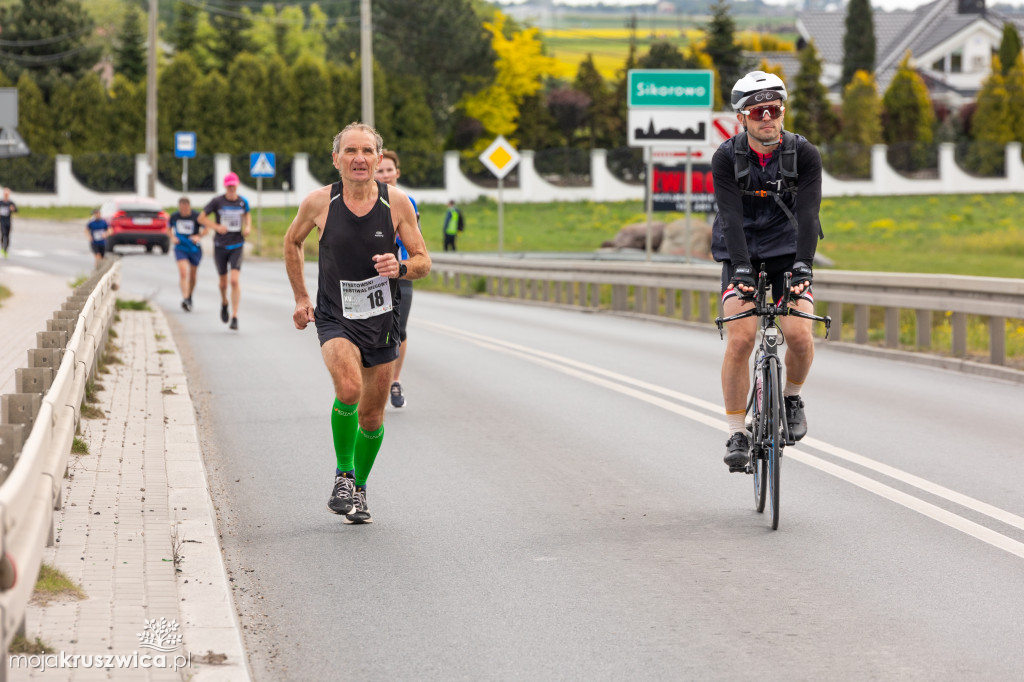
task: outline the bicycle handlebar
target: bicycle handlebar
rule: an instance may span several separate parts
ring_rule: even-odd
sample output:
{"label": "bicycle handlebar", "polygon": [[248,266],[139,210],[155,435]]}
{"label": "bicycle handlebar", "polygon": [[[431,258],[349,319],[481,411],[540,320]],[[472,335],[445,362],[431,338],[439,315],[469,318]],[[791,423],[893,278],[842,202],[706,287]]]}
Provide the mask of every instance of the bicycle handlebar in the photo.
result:
{"label": "bicycle handlebar", "polygon": [[831,321],[830,316],[819,316],[790,307],[791,290],[790,285],[792,273],[786,272],[783,277],[783,293],[779,306],[766,300],[767,276],[763,262],[758,277],[758,281],[754,299],[754,307],[726,318],[716,317],[715,323],[719,330],[720,337],[724,338],[723,328],[725,323],[750,317],[769,317],[769,322],[773,321],[775,317],[789,315],[824,323],[826,331],[824,338],[828,338]]}

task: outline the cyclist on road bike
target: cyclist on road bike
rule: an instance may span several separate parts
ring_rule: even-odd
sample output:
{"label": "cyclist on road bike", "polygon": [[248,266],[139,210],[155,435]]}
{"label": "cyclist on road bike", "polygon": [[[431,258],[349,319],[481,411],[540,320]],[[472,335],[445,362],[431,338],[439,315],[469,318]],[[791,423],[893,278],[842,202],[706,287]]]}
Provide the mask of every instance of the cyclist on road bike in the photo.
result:
{"label": "cyclist on road bike", "polygon": [[[757,268],[764,262],[774,299],[781,299],[784,273],[791,272],[792,307],[813,313],[812,265],[820,230],[819,213],[821,198],[821,159],[817,148],[803,137],[783,130],[787,91],[782,79],[772,74],[756,71],[744,75],[733,87],[731,104],[744,131],[722,144],[713,156],[712,166],[715,194],[719,211],[713,224],[712,255],[722,263],[722,315],[730,316],[752,307],[749,297],[755,292]],[[723,394],[729,433],[725,463],[733,468],[748,464],[749,442],[744,421],[750,380],[749,357],[754,347],[758,320],[754,317],[730,322],[722,371]],[[811,367],[814,351],[810,320],[784,316],[779,320],[788,348],[785,355],[786,381],[783,393],[791,437],[798,440],[806,434],[807,424],[800,392]]]}

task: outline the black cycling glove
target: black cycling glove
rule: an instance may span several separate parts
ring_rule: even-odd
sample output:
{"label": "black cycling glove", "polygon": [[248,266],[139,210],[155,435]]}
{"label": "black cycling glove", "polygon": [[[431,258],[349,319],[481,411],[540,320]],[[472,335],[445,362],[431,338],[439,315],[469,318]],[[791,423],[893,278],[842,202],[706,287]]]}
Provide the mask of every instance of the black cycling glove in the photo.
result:
{"label": "black cycling glove", "polygon": [[801,261],[796,261],[791,268],[791,275],[790,286],[796,286],[802,283],[806,282],[809,288],[813,279],[812,267]]}
{"label": "black cycling glove", "polygon": [[738,285],[743,285],[756,290],[756,282],[753,274],[753,270],[751,264],[742,264],[736,266],[733,270],[732,276],[730,280],[730,284],[741,298],[752,298],[754,295],[754,291],[746,292],[739,289]]}

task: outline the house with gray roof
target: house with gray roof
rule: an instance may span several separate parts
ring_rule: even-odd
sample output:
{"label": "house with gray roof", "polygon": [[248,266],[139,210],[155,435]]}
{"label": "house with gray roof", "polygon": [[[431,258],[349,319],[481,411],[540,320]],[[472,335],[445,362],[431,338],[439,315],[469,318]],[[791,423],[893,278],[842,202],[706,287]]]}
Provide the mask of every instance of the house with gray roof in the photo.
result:
{"label": "house with gray roof", "polygon": [[[991,73],[992,56],[998,52],[1004,23],[1010,21],[1024,35],[1024,17],[1011,17],[986,8],[984,0],[935,0],[912,10],[874,11],[873,20],[876,43],[875,76],[880,95],[887,88],[905,54],[910,51],[910,62],[922,77],[933,100],[955,108],[974,100],[984,81]],[[813,40],[823,63],[823,81],[835,101],[841,100],[841,79],[846,10],[831,11],[808,11],[798,14],[797,27],[801,35],[798,48]]]}

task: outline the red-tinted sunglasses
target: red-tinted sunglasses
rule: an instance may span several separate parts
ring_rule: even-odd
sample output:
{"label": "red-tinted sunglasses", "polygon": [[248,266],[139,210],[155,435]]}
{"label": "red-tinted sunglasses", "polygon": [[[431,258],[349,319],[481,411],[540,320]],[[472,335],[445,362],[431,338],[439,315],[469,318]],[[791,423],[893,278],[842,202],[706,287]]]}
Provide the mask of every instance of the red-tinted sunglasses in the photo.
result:
{"label": "red-tinted sunglasses", "polygon": [[765,120],[766,114],[769,121],[779,118],[785,110],[785,107],[780,105],[763,105],[740,112],[744,115],[748,116],[756,120]]}

